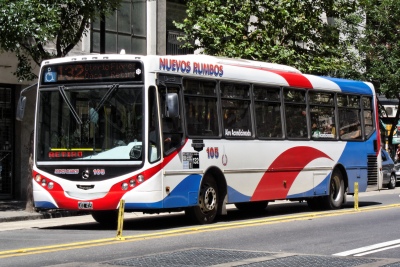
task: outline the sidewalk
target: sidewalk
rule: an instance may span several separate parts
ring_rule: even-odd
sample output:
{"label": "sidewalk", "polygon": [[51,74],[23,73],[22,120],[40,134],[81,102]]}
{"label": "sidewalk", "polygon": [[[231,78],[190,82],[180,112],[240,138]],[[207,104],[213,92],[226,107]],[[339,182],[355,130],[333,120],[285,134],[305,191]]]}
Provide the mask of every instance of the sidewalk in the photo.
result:
{"label": "sidewalk", "polygon": [[26,201],[10,200],[0,200],[0,222],[7,222],[29,220],[33,220],[54,218],[58,218],[63,217],[80,215],[80,213],[75,211],[50,210],[41,212],[29,212],[25,210],[26,205]]}

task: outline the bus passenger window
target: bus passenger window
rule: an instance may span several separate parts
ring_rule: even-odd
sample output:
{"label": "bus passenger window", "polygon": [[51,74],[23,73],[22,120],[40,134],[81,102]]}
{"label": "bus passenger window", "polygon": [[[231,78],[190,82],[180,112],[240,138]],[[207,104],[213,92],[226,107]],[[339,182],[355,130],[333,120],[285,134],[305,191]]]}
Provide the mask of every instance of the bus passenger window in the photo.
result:
{"label": "bus passenger window", "polygon": [[305,97],[305,90],[292,89],[284,89],[285,113],[287,132],[288,138],[308,138],[307,123],[307,117]]}
{"label": "bus passenger window", "polygon": [[339,121],[339,131],[340,139],[345,140],[351,140],[362,139],[361,126],[361,120],[360,116],[361,112],[360,103],[360,97],[353,95],[338,95]]}
{"label": "bus passenger window", "polygon": [[221,91],[221,98],[223,118],[223,130],[225,137],[230,138],[251,138],[253,135],[251,119],[250,104],[250,88],[248,84],[226,83],[220,83]]}
{"label": "bus passenger window", "polygon": [[253,90],[254,94],[255,106],[255,116],[257,135],[258,138],[283,138],[282,125],[281,115],[280,92],[280,88],[276,87],[254,86]]}
{"label": "bus passenger window", "polygon": [[184,79],[184,97],[187,132],[189,136],[210,137],[215,137],[219,136],[219,130],[217,106],[216,83],[215,81],[192,79]]}
{"label": "bus passenger window", "polygon": [[367,138],[371,135],[375,128],[374,126],[373,119],[373,110],[372,98],[370,97],[362,97],[362,102],[364,110],[364,130],[365,128],[364,134],[365,138]]}

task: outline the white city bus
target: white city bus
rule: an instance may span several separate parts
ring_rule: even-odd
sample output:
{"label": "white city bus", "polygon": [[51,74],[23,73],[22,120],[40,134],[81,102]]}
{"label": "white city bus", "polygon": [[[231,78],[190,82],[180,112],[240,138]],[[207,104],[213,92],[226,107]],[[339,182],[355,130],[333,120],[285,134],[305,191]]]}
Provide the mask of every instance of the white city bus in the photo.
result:
{"label": "white city bus", "polygon": [[303,74],[293,67],[261,62],[197,55],[173,56],[105,55],[88,55],[47,60],[42,63],[38,84],[34,144],[33,185],[34,204],[37,209],[85,210],[91,212],[95,220],[101,223],[115,222],[121,198],[125,201],[125,211],[152,213],[178,211],[184,211],[198,223],[211,223],[216,217],[227,213],[226,204],[233,204],[240,210],[263,210],[270,201],[281,200],[306,201],[312,209],[338,209],[345,203],[347,194],[354,194],[354,183],[358,183],[360,192],[379,189],[382,184],[379,171],[380,143],[375,91],[370,83]]}

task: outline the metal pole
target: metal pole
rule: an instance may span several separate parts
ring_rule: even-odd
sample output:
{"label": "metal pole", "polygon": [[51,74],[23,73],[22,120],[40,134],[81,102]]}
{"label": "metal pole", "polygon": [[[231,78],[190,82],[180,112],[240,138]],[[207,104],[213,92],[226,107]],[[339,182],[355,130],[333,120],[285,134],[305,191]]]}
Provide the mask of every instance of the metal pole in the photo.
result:
{"label": "metal pole", "polygon": [[125,240],[124,236],[123,238],[122,236],[123,224],[124,216],[124,212],[125,200],[121,199],[120,202],[118,216],[118,223],[117,234],[116,238],[119,240]]}
{"label": "metal pole", "polygon": [[354,185],[354,210],[357,211],[359,210],[358,195],[359,190],[358,183],[359,182],[355,182]]}

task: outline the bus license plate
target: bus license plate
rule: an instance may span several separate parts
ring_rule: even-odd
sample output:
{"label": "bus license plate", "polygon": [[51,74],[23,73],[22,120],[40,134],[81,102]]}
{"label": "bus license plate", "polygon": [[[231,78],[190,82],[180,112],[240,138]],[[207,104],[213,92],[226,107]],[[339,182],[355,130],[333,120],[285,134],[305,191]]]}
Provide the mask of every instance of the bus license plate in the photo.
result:
{"label": "bus license plate", "polygon": [[78,208],[81,209],[93,209],[93,203],[91,202],[78,202]]}

